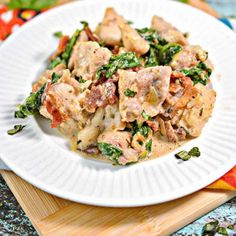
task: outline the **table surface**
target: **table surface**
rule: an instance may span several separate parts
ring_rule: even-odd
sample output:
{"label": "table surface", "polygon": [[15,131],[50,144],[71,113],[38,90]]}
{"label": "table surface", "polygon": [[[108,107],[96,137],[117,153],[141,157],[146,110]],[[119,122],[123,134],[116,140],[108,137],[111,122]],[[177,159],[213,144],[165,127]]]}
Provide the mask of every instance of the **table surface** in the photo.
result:
{"label": "table surface", "polygon": [[[20,236],[29,235],[38,235],[32,225],[30,221],[23,211],[15,198],[6,184],[2,177],[0,175],[0,235],[22,235]],[[200,235],[203,227],[205,223],[214,220],[218,220],[221,226],[228,227],[226,226],[234,224],[235,230],[232,231],[228,230],[230,236],[236,235],[236,197],[230,201],[226,203],[204,216],[185,227],[172,235],[173,236],[185,236]]]}

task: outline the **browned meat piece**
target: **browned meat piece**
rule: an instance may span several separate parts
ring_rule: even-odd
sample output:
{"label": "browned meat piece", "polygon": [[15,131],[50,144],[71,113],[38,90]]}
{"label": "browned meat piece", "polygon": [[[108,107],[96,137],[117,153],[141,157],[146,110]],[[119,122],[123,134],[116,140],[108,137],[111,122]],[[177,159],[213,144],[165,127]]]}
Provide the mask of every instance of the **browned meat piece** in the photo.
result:
{"label": "browned meat piece", "polygon": [[137,32],[137,31],[130,26],[124,19],[124,18],[118,15],[113,8],[107,8],[102,22],[103,23],[99,24],[95,32],[99,37],[102,41],[103,41],[108,45],[113,45],[113,46],[122,44],[121,43],[122,40],[124,45],[124,46],[127,51],[133,51],[140,55],[142,55],[149,51],[149,46],[148,42],[143,39]]}
{"label": "browned meat piece", "polygon": [[97,71],[98,68],[103,65],[108,63],[111,56],[111,52],[106,48],[100,47],[98,43],[89,41],[90,42],[81,42],[76,45],[75,52],[75,56],[73,57],[73,61],[69,62],[74,66],[73,74],[77,76],[81,76],[85,80],[93,80]]}
{"label": "browned meat piece", "polygon": [[[161,106],[165,99],[168,93],[169,84],[171,72],[171,68],[167,66],[158,66],[142,69],[136,72],[121,70],[118,71],[119,81],[119,93],[120,97],[119,104],[119,108],[123,121],[130,122],[137,120],[144,121],[144,119],[141,114],[144,110],[146,114],[152,117],[156,115],[160,112]],[[127,89],[132,91],[136,94],[132,97],[125,95]]]}
{"label": "browned meat piece", "polygon": [[185,68],[188,68],[196,66],[199,62],[204,61],[206,60],[208,55],[206,51],[202,50],[200,46],[195,46],[189,45],[184,47],[183,48],[183,49],[173,57],[173,58],[170,65],[171,66],[173,70]]}
{"label": "browned meat piece", "polygon": [[109,104],[114,104],[117,100],[117,98],[115,94],[116,88],[116,87],[112,80],[109,80],[104,83],[96,86],[94,86],[90,89],[92,90],[87,90],[86,93],[85,98],[82,105],[87,111],[91,113],[95,112],[96,108],[99,107],[103,107]]}
{"label": "browned meat piece", "polygon": [[68,37],[70,36],[65,35],[67,36],[62,36],[59,41],[59,44],[55,53],[51,56],[50,60],[55,58],[61,54],[65,49],[70,38]]}
{"label": "browned meat piece", "polygon": [[99,135],[98,139],[98,143],[107,143],[112,145],[117,148],[121,150],[123,154],[118,158],[118,163],[122,165],[126,165],[128,163],[133,162],[137,162],[138,160],[138,152],[135,150],[129,147],[130,146],[131,138],[131,133],[123,131],[106,131]]}
{"label": "browned meat piece", "polygon": [[159,32],[161,37],[162,37],[169,42],[173,43],[177,43],[182,45],[186,45],[188,44],[187,40],[181,32],[170,24],[171,23],[166,22],[163,18],[157,16],[153,16],[151,24],[151,28],[152,28]]}

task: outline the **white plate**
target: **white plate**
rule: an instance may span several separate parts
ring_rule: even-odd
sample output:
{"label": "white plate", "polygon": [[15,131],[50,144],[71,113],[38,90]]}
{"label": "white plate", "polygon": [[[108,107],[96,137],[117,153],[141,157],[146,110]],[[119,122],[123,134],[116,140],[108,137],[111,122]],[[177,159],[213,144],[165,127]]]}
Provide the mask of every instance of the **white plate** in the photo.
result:
{"label": "white plate", "polygon": [[[100,0],[98,1],[89,1],[77,2],[53,9],[41,15],[25,25],[6,41],[0,48],[0,155],[5,163],[20,176],[37,187],[58,196],[83,203],[106,206],[117,206],[121,207],[140,206],[164,202],[187,195],[204,187],[224,174],[235,165],[236,142],[236,80],[235,76],[236,54],[236,36],[221,23],[209,16],[193,8],[175,2],[150,0],[146,1],[136,1],[128,0],[112,1]],[[216,67],[213,77],[213,85],[217,92],[217,100],[213,115],[200,137],[188,143],[179,149],[189,149],[194,146],[198,146],[201,151],[201,158],[193,158],[187,162],[181,163],[173,156],[176,151],[160,158],[124,167],[115,167],[110,164],[84,158],[75,153],[70,151],[66,142],[56,131],[49,129],[49,123],[37,118],[32,117],[28,121],[13,119],[13,113],[16,108],[16,104],[21,103],[31,89],[31,84],[44,68],[46,59],[56,48],[57,40],[52,36],[54,32],[59,30],[71,34],[79,25],[79,21],[85,19],[94,27],[101,20],[106,6],[114,6],[119,13],[135,23],[135,27],[149,26],[151,18],[154,14],[162,16],[184,32],[190,32],[190,39],[191,43],[202,45],[208,52]],[[15,124],[28,122],[24,131],[14,136],[8,136],[5,132]],[[221,73],[221,79],[217,78],[217,73]]]}

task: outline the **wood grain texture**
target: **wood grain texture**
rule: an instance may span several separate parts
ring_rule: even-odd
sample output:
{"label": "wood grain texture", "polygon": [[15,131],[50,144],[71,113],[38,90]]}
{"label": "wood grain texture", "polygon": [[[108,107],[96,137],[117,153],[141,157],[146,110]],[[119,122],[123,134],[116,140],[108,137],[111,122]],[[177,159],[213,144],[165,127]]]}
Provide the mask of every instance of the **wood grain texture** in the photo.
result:
{"label": "wood grain texture", "polygon": [[112,208],[98,207],[80,204],[68,201],[54,196],[44,192],[31,185],[13,173],[8,171],[0,171],[3,177],[24,210],[29,217],[39,234],[45,236],[75,235],[88,236],[108,236],[133,235],[164,236],[170,234],[232,198],[236,196],[236,192],[227,191],[203,190],[180,199],[162,204],[145,207],[127,208]]}

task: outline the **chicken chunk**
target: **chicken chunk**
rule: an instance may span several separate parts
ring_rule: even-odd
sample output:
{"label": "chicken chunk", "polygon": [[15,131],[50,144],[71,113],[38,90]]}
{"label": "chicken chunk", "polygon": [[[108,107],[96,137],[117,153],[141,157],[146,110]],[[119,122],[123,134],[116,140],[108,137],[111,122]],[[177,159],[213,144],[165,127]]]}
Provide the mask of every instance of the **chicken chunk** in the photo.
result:
{"label": "chicken chunk", "polygon": [[127,51],[133,51],[137,53],[138,55],[142,55],[148,52],[149,48],[149,46],[148,42],[143,39],[138,33],[138,32],[129,25],[124,18],[118,15],[113,8],[107,8],[102,22],[97,28],[95,32],[100,38],[102,40],[107,44],[113,46],[122,44],[121,43],[122,40],[124,45],[124,46]]}
{"label": "chicken chunk", "polygon": [[[166,98],[168,93],[169,84],[171,72],[171,68],[167,66],[158,66],[154,67],[151,67],[139,70],[140,71],[136,72],[121,70],[118,71],[119,81],[119,93],[120,97],[119,104],[119,109],[121,114],[122,120],[128,122],[132,122],[136,120],[143,121],[144,119],[142,115],[143,111],[148,115],[152,117],[157,115],[160,112],[162,104]],[[133,96],[126,95],[128,90],[133,92]]]}
{"label": "chicken chunk", "polygon": [[205,51],[199,46],[188,45],[188,46],[183,47],[183,49],[178,53],[174,56],[170,64],[173,70],[185,68],[188,68],[196,66],[199,62],[203,62],[203,61],[207,60],[208,55],[206,51]]}
{"label": "chicken chunk", "polygon": [[115,160],[118,164],[125,165],[128,163],[135,162],[137,162],[139,156],[137,151],[129,147],[131,142],[131,133],[123,131],[106,131],[99,135],[98,139],[98,143],[104,143],[109,144],[121,151],[119,156],[117,156]]}
{"label": "chicken chunk", "polygon": [[76,76],[82,76],[83,80],[93,80],[97,71],[98,68],[103,65],[108,63],[111,56],[111,52],[106,48],[100,47],[98,43],[89,41],[87,42],[79,42],[75,49],[75,56],[73,57],[73,61],[69,62],[74,66],[73,74]]}
{"label": "chicken chunk", "polygon": [[188,44],[187,40],[181,32],[170,24],[171,23],[166,22],[163,18],[157,16],[153,16],[151,24],[151,28],[159,32],[161,37],[171,43],[177,43],[182,45],[186,45]]}

